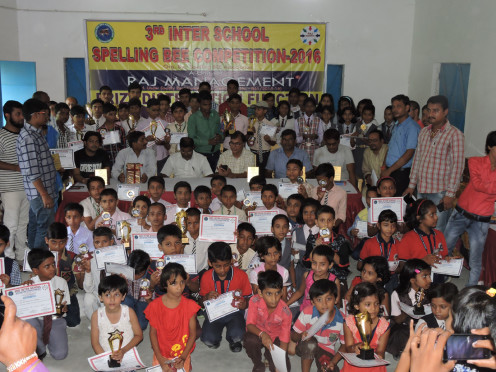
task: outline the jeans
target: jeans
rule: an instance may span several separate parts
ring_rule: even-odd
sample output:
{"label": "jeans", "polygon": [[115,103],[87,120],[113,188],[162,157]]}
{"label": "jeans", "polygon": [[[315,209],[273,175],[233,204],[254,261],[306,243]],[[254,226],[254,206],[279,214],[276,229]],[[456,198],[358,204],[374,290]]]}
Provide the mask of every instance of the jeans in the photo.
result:
{"label": "jeans", "polygon": [[469,236],[469,243],[470,245],[469,260],[470,269],[469,280],[466,286],[477,285],[482,269],[482,256],[489,227],[489,222],[481,222],[469,219],[464,216],[455,209],[452,213],[447,225],[445,232],[446,241],[448,246],[449,255],[452,255],[455,246],[461,234],[467,231]]}
{"label": "jeans", "polygon": [[28,245],[30,249],[47,249],[47,246],[45,242],[45,238],[47,234],[47,230],[49,226],[54,220],[58,196],[53,197],[54,207],[49,209],[44,208],[42,197],[40,196],[29,201],[30,207],[29,214],[28,237]]}
{"label": "jeans", "polygon": [[215,151],[217,152],[209,153],[200,153],[206,157],[212,170],[212,173],[215,173],[217,168],[217,164],[220,156],[220,151]]}
{"label": "jeans", "polygon": [[29,222],[29,214],[30,206],[24,189],[20,191],[6,192],[0,195],[1,200],[4,206],[4,223],[10,232],[10,246],[5,249],[5,255],[13,259],[23,260],[25,251],[27,247],[26,243],[28,222]]}
{"label": "jeans", "polygon": [[[446,228],[447,224],[453,210],[451,209],[441,212],[437,211],[438,219],[436,228],[442,232],[445,233]],[[418,193],[418,198],[424,198],[433,201],[436,206],[439,204],[444,197],[446,192],[444,191],[437,193]]]}
{"label": "jeans", "polygon": [[244,311],[238,311],[217,320],[210,322],[207,315],[205,318],[202,329],[201,341],[210,347],[219,344],[221,341],[223,328],[227,326],[226,339],[230,344],[237,342],[241,342],[245,333],[246,324],[244,316]]}
{"label": "jeans", "polygon": [[140,326],[143,331],[147,328],[148,324],[148,321],[145,316],[144,311],[146,308],[148,304],[146,301],[140,301],[129,295],[126,295],[125,300],[124,298],[123,304],[127,305],[130,308],[134,310],[137,316]]}
{"label": "jeans", "polygon": [[70,296],[70,299],[71,303],[68,307],[68,312],[67,310],[66,317],[67,327],[74,327],[80,324],[81,319],[80,318],[80,310],[79,305],[76,294]]}

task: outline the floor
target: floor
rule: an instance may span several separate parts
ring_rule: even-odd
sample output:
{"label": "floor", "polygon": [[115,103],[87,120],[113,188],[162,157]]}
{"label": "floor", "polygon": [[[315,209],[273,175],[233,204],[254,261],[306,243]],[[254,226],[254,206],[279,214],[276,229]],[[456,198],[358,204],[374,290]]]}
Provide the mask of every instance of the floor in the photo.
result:
{"label": "floor", "polygon": [[[252,363],[244,351],[237,353],[232,353],[229,349],[228,343],[224,339],[219,349],[213,350],[208,349],[200,340],[196,344],[196,348],[192,356],[192,362],[194,371],[198,372],[225,371],[232,371],[249,372],[252,368]],[[48,356],[44,360],[46,366],[51,372],[84,371],[92,371],[88,363],[87,359],[94,355],[90,340],[89,320],[83,316],[81,323],[78,327],[68,329],[69,343],[69,355],[65,360],[57,361]],[[151,366],[153,356],[149,338],[149,327],[144,333],[144,338],[142,343],[138,346],[138,350],[143,363],[147,366]],[[461,289],[468,280],[468,271],[464,268],[459,278],[452,278],[452,282],[456,284]],[[296,355],[291,358],[292,371],[301,371],[300,360]],[[392,372],[396,367],[397,362],[387,353],[385,358],[391,363],[387,367],[387,372]],[[354,268],[349,278],[352,278],[359,273]],[[318,371],[314,363],[311,372]],[[83,302],[81,296],[79,303]],[[341,361],[339,366],[343,366]]]}

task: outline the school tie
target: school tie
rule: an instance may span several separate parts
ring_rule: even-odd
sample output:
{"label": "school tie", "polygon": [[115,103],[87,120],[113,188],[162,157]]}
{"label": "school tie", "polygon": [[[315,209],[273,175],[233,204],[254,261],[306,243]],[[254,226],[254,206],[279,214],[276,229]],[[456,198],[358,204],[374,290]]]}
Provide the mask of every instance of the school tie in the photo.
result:
{"label": "school tie", "polygon": [[240,254],[239,257],[238,262],[238,266],[241,270],[242,268],[243,254]]}
{"label": "school tie", "polygon": [[231,210],[229,209],[227,209],[227,215],[231,215]]}
{"label": "school tie", "polygon": [[282,122],[281,127],[284,128],[285,127],[286,119],[282,119]]}
{"label": "school tie", "polygon": [[328,201],[329,193],[330,192],[326,191],[324,197],[324,204],[322,205],[328,205]]}
{"label": "school tie", "polygon": [[70,236],[69,251],[74,252],[74,238],[71,234]]}
{"label": "school tie", "polygon": [[194,240],[193,243],[192,254],[195,255],[196,253],[196,240]]}
{"label": "school tie", "polygon": [[259,163],[262,163],[263,161],[262,145],[262,141],[261,128],[263,125],[262,123],[259,123],[259,126],[257,131],[258,149],[258,157]]}
{"label": "school tie", "polygon": [[346,134],[349,134],[349,126],[346,126]]}
{"label": "school tie", "polygon": [[303,265],[307,268],[311,267],[310,257],[311,253],[312,252],[315,245],[316,239],[317,236],[315,235],[310,231],[307,240],[306,245],[306,249],[305,254],[302,261]]}
{"label": "school tie", "polygon": [[43,327],[42,339],[44,344],[47,345],[48,345],[50,337],[50,333],[52,328],[52,315],[48,315],[43,317],[44,320]]}

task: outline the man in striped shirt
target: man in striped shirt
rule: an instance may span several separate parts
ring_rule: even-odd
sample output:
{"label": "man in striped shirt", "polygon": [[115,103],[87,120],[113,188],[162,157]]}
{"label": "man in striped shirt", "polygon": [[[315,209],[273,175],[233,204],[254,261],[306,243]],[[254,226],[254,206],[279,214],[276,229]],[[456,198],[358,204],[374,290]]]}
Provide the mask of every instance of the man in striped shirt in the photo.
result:
{"label": "man in striped shirt", "polygon": [[464,167],[464,135],[460,130],[450,124],[448,118],[448,99],[444,96],[439,95],[428,98],[427,106],[429,125],[421,130],[411,170],[409,187],[405,190],[404,195],[413,194],[416,188],[419,197],[431,199],[439,208],[437,228],[443,233],[453,207],[453,203]]}

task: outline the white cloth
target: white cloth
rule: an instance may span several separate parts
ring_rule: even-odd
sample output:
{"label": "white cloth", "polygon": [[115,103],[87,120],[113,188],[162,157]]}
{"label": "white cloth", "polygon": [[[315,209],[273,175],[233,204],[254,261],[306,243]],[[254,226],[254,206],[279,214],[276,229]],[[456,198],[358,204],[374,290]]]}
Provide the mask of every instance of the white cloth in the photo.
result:
{"label": "white cloth", "polygon": [[90,217],[94,219],[99,215],[98,210],[102,210],[98,203],[91,197],[89,196],[78,203],[84,208],[83,217]]}
{"label": "white cloth", "polygon": [[316,167],[321,164],[326,163],[330,163],[334,166],[338,166],[341,167],[341,180],[349,180],[349,173],[346,167],[347,164],[354,164],[354,160],[352,152],[350,148],[346,146],[339,144],[338,151],[333,154],[329,152],[326,146],[321,147],[315,150],[313,160],[313,165]]}
{"label": "white cloth", "polygon": [[201,270],[208,269],[208,248],[212,242],[203,242],[196,239],[196,241],[192,238],[190,233],[187,231],[187,236],[189,240],[189,244],[185,245],[184,252],[186,254],[192,254],[194,243],[196,243],[195,249],[196,251],[195,257],[197,273],[199,273]]}
{"label": "white cloth", "polygon": [[182,156],[180,152],[175,153],[170,156],[164,166],[160,173],[167,175],[170,178],[172,174],[176,178],[199,178],[208,176],[212,174],[212,170],[208,162],[207,158],[203,155],[193,151],[193,154],[190,160],[185,160]]}
{"label": "white cloth", "polygon": [[133,331],[129,313],[129,306],[121,304],[121,315],[119,320],[116,324],[111,323],[107,316],[105,307],[98,308],[98,319],[99,341],[100,346],[103,348],[104,352],[110,352],[111,350],[108,340],[109,334],[117,330],[122,332],[123,339],[122,346],[127,345],[134,337],[134,333]]}
{"label": "white cloth", "polygon": [[[22,186],[22,191],[0,193],[0,198],[3,204],[4,210],[3,222],[10,232],[10,245],[5,250],[5,255],[8,257],[19,260],[23,260],[25,251],[27,248],[26,240],[27,234],[27,228],[29,220],[29,213],[30,205],[23,187]],[[14,251],[14,245],[15,247],[15,254]]]}
{"label": "white cloth", "polygon": [[68,241],[67,239],[66,249],[76,254],[79,254],[79,247],[84,244],[88,247],[89,252],[94,251],[93,239],[93,235],[91,231],[85,226],[80,226],[75,235],[71,229],[68,225],[67,229]]}
{"label": "white cloth", "polygon": [[112,168],[112,177],[117,179],[121,173],[125,174],[126,168],[126,164],[131,163],[138,163],[142,164],[141,175],[147,174],[148,178],[157,174],[157,161],[154,153],[152,149],[146,149],[141,151],[139,157],[136,154],[132,148],[127,148],[122,150],[118,153],[114,164]]}

